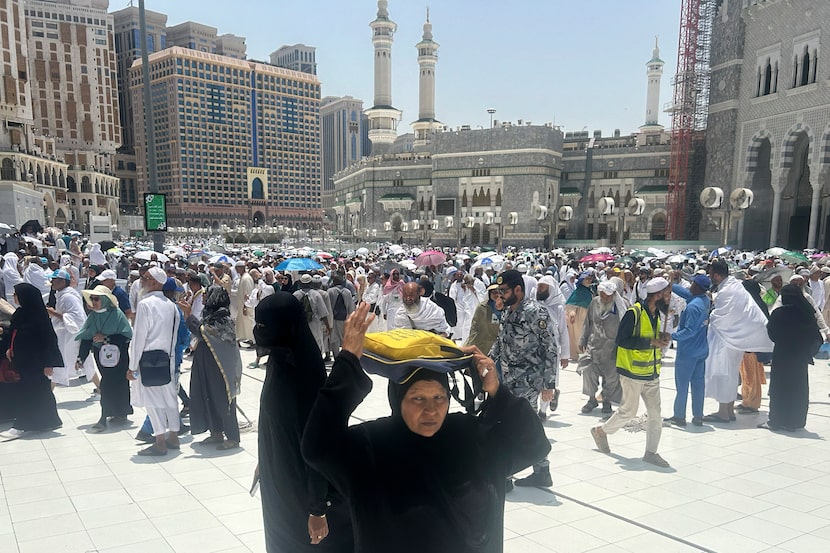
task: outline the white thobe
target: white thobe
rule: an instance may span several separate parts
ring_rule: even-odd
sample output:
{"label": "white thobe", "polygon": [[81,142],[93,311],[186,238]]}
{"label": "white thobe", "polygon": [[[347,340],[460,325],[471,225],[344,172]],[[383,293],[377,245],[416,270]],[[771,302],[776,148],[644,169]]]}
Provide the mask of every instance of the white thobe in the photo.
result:
{"label": "white thobe", "polygon": [[307,294],[312,311],[312,320],[308,321],[309,328],[320,350],[321,354],[324,350],[324,336],[322,319],[328,320],[328,313],[325,302],[321,293],[312,289],[301,289],[294,292],[294,296],[302,303],[302,297]]}
{"label": "white thobe", "polygon": [[[80,348],[80,342],[74,339],[87,319],[83,306],[83,301],[79,293],[74,288],[66,287],[56,293],[56,311],[63,314],[62,318],[50,317],[54,329],[58,340],[58,344],[64,363],[64,367],[53,367],[52,381],[63,386],[69,386],[69,381],[75,374],[75,363],[78,357]],[[88,382],[91,382],[96,372],[96,366],[93,358],[90,354],[84,361],[82,366]]]}
{"label": "white thobe", "polygon": [[[177,396],[178,386],[175,374],[175,346],[177,333],[180,322],[179,311],[176,305],[165,297],[160,291],[146,292],[136,310],[132,341],[130,345],[130,370],[139,372],[138,379],[130,381],[131,397],[131,404],[137,407],[178,410]],[[143,351],[162,350],[171,352],[170,359],[171,382],[162,386],[147,387],[142,385],[139,363]]]}
{"label": "white thobe", "polygon": [[714,301],[714,307],[710,314],[707,337],[709,352],[705,365],[705,395],[714,399],[721,403],[732,403],[736,398],[740,365],[744,352],[771,352],[773,347],[766,330],[766,317],[749,293],[738,280],[731,276],[719,285]]}
{"label": "white thobe", "polygon": [[825,286],[823,280],[817,280],[815,281],[811,280],[807,283],[809,284],[810,295],[811,295],[815,305],[819,311],[823,310],[825,303],[825,295],[824,290]]}
{"label": "white thobe", "polygon": [[[249,308],[246,315],[244,309],[239,309],[236,315],[235,327],[236,333],[236,339],[239,341],[246,341],[253,340],[253,314]],[[248,297],[255,288],[255,284],[252,278],[247,272],[240,277],[237,291],[238,305],[244,307]]]}
{"label": "white thobe", "polygon": [[449,297],[456,303],[457,322],[453,332],[453,339],[465,342],[469,334],[474,313],[479,303],[477,294],[473,287],[466,286],[462,288],[463,283],[455,281],[451,286],[449,292]]}

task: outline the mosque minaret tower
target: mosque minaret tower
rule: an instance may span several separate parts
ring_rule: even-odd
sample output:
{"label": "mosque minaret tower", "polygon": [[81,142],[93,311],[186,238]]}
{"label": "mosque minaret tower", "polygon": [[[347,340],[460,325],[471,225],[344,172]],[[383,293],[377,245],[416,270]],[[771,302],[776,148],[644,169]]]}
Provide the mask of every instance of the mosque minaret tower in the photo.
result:
{"label": "mosque minaret tower", "polygon": [[374,48],[374,106],[364,111],[369,119],[369,138],[372,143],[372,155],[387,153],[397,136],[397,125],[401,117],[401,111],[392,106],[391,74],[391,53],[393,38],[397,25],[389,18],[388,7],[388,0],[378,0],[377,18],[369,24],[373,32],[372,40]]}
{"label": "mosque minaret tower", "polygon": [[419,80],[419,119],[412,124],[415,134],[415,146],[428,144],[433,133],[442,128],[442,124],[435,119],[435,70],[437,62],[437,51],[440,45],[433,40],[432,25],[429,19],[429,10],[427,9],[426,21],[423,27],[423,38],[416,46],[420,71]]}
{"label": "mosque minaret tower", "polygon": [[659,58],[659,50],[658,39],[655,37],[655,45],[651,59],[647,64],[647,77],[648,81],[645,124],[639,128],[641,132],[659,132],[665,128],[658,123],[661,81],[663,72],[664,61]]}

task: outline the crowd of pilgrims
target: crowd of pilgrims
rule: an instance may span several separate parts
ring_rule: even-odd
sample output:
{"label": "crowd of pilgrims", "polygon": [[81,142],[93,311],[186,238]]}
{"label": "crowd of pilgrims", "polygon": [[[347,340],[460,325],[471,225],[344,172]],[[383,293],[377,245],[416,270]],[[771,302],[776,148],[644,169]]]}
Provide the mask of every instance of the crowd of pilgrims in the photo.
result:
{"label": "crowd of pilgrims", "polygon": [[[163,456],[178,448],[180,433],[209,434],[198,445],[232,450],[241,446],[236,403],[242,380],[241,348],[256,348],[256,359],[247,369],[265,368],[258,423],[259,478],[268,551],[418,551],[502,551],[504,497],[513,488],[512,474],[533,465],[534,475],[515,484],[551,486],[546,460],[550,446],[541,424],[558,403],[559,369],[574,364],[587,398],[582,414],[598,408],[611,417],[590,431],[600,452],[610,452],[607,437],[636,415],[641,397],[649,415],[645,461],[662,468],[670,465],[656,453],[663,425],[687,426],[687,399],[691,391],[692,424],[729,425],[739,414],[758,415],[766,364],[770,364],[769,418],[758,427],[793,432],[805,427],[809,400],[808,366],[830,334],[830,266],[738,252],[717,256],[693,255],[669,264],[664,258],[587,261],[566,253],[511,253],[495,262],[450,253],[438,262],[417,267],[386,251],[337,259],[317,271],[279,272],[280,256],[243,256],[239,261],[209,263],[207,258],[164,261],[105,256],[93,248],[88,255],[71,252],[51,261],[31,250],[4,254],[0,284],[0,356],[0,420],[13,422],[7,437],[52,431],[62,426],[53,389],[81,377],[94,383],[101,418],[87,430],[94,433],[129,428],[135,406],[148,412],[136,439],[147,444],[137,455]],[[472,359],[481,382],[480,413],[449,413],[450,387],[447,374],[418,369],[403,383],[388,382],[391,416],[349,427],[349,417],[373,386],[360,364],[364,334],[397,328],[424,329],[453,339]],[[544,329],[540,367],[510,367],[503,318]],[[158,388],[143,386],[138,359],[158,341],[170,343],[172,381]],[[670,417],[662,418],[658,386],[662,354],[674,347],[676,396]],[[177,383],[184,358],[191,359],[189,391]],[[704,416],[704,397],[715,398],[719,411]],[[516,384],[515,373],[527,374],[531,394]]]}

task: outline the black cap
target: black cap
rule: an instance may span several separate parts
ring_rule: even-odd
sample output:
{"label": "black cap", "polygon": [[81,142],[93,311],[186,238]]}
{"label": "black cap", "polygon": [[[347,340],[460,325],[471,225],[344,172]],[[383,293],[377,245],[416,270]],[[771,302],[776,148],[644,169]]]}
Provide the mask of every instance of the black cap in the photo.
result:
{"label": "black cap", "polygon": [[521,285],[524,288],[524,280],[521,273],[518,270],[512,269],[500,273],[495,282],[499,285],[505,284],[511,288]]}

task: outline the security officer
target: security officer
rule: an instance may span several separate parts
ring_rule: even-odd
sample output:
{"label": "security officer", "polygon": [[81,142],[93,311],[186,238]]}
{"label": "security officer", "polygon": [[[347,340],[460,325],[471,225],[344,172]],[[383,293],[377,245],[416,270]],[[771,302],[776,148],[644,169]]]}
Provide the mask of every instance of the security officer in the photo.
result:
{"label": "security officer", "polygon": [[[548,311],[544,306],[526,296],[524,281],[520,272],[512,269],[503,272],[495,280],[504,303],[498,337],[490,352],[490,357],[500,364],[503,375],[503,384],[515,395],[527,399],[535,410],[540,394],[543,401],[552,401],[556,392],[556,378],[558,362],[558,346],[554,337]],[[546,457],[533,465],[533,475],[515,481],[515,485],[522,486],[551,487],[552,483],[548,461]],[[507,490],[512,489],[512,480],[508,479]]]}

